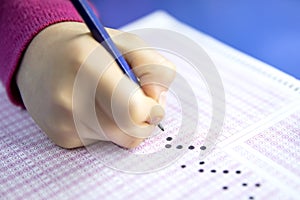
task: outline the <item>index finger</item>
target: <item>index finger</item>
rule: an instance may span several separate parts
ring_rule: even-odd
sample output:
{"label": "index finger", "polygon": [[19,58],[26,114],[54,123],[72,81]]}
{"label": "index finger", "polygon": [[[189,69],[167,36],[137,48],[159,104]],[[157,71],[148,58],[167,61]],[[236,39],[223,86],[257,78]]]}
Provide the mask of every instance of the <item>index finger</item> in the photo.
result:
{"label": "index finger", "polygon": [[158,52],[145,43],[142,39],[135,35],[130,33],[123,33],[112,29],[108,29],[108,32],[113,36],[112,38],[117,46],[124,56],[126,60],[131,67],[136,76],[139,78],[141,86],[145,94],[150,97],[154,99],[161,104],[164,105],[165,94],[174,78],[176,73],[176,69],[175,65],[168,60]]}

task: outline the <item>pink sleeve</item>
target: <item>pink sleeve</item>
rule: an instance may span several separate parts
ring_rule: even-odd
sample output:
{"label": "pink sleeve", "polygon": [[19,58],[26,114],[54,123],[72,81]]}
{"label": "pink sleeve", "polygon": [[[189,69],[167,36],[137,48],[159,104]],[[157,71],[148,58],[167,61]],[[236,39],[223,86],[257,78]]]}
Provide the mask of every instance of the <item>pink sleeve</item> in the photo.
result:
{"label": "pink sleeve", "polygon": [[22,101],[16,84],[15,75],[23,55],[27,47],[33,38],[44,28],[52,24],[65,21],[82,21],[81,17],[79,16],[69,0],[2,0],[0,6],[0,78],[4,85],[11,102],[17,105],[22,105]]}

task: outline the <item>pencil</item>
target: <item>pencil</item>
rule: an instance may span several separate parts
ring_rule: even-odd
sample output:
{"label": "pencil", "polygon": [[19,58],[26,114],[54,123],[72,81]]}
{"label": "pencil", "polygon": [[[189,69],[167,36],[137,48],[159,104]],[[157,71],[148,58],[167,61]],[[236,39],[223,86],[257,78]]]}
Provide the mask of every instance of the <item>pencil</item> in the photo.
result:
{"label": "pencil", "polygon": [[[126,61],[125,59],[115,45],[107,32],[96,15],[93,11],[89,4],[87,0],[71,0],[72,4],[73,4],[77,11],[81,16],[91,32],[93,37],[100,43],[104,46],[104,47],[113,57],[118,65],[125,74],[133,81],[139,85],[141,85],[140,84],[137,78]],[[159,124],[158,123],[158,127],[163,131],[164,131],[163,125]]]}

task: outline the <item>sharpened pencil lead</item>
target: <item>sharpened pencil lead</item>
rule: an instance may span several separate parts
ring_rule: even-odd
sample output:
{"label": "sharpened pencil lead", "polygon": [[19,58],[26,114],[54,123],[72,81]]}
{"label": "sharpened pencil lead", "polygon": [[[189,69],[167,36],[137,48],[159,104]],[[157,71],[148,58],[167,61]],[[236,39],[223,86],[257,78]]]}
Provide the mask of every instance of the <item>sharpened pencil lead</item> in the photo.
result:
{"label": "sharpened pencil lead", "polygon": [[163,131],[165,130],[163,126],[159,123],[157,126]]}

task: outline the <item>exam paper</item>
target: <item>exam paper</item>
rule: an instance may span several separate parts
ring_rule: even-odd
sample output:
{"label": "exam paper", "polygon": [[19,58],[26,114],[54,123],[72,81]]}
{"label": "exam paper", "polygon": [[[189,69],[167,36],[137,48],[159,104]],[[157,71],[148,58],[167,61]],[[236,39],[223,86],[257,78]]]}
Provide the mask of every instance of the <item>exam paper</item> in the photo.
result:
{"label": "exam paper", "polygon": [[[187,146],[169,146],[176,136],[176,132],[180,118],[180,110],[176,105],[176,98],[169,97],[167,105],[167,116],[163,123],[166,128],[165,132],[147,140],[138,148],[126,153],[131,154],[145,154],[166,148],[185,152],[182,156],[170,165],[154,172],[137,174],[123,172],[111,168],[96,158],[85,148],[66,150],[55,146],[37,126],[26,111],[15,107],[9,103],[2,85],[0,90],[0,199],[184,199],[297,199],[300,191],[300,172],[299,168],[300,152],[300,86],[299,81],[216,40],[178,21],[166,13],[158,11],[126,26],[124,30],[131,30],[143,28],[162,28],[175,31],[187,36],[204,48],[217,68],[224,86],[226,110],[225,121],[213,151],[203,158],[199,159],[199,155],[203,150],[203,138],[196,134],[207,131],[211,116],[211,101],[205,85],[189,71],[181,70],[187,64],[171,55],[167,55],[188,78],[197,90],[197,99],[199,103],[199,125],[193,141]],[[110,143],[105,143],[104,155],[109,155],[110,159],[115,160],[120,159],[118,147]],[[137,165],[140,163],[128,163]]]}

